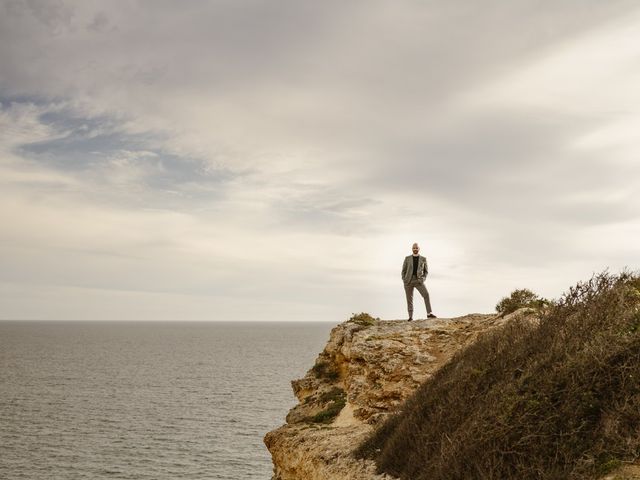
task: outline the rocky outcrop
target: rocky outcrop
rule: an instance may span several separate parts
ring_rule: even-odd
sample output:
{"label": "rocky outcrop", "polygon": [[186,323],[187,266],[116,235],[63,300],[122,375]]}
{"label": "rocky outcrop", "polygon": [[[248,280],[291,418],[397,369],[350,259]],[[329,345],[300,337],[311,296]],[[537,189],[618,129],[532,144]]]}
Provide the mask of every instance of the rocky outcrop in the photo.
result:
{"label": "rocky outcrop", "polygon": [[299,402],[287,415],[285,425],[267,434],[264,441],[272,455],[274,466],[273,480],[352,480],[389,479],[387,475],[377,475],[373,462],[354,459],[353,452],[373,428],[401,406],[404,400],[414,392],[418,386],[431,376],[459,350],[473,341],[481,333],[510,320],[492,315],[473,314],[458,318],[413,321],[374,321],[371,325],[348,322],[338,325],[332,330],[327,345],[305,377],[292,382],[294,392]]}

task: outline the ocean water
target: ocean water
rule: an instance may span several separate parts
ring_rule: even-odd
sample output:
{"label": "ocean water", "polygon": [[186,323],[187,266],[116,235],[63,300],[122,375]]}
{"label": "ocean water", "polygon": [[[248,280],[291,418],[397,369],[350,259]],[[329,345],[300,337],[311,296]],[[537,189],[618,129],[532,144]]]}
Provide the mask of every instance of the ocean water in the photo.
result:
{"label": "ocean water", "polygon": [[289,380],[303,376],[326,343],[332,323],[192,323],[170,322],[0,322],[0,479],[155,479],[269,480],[272,473],[271,457],[261,441],[266,432],[284,423],[285,414],[295,403]]}

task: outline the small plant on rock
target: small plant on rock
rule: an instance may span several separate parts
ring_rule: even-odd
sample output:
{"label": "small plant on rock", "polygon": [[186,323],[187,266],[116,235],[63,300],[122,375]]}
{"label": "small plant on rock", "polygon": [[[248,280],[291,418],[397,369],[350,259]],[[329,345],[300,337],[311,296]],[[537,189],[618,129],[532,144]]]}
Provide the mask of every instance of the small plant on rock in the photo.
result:
{"label": "small plant on rock", "polygon": [[332,364],[328,362],[320,360],[313,365],[312,370],[317,378],[324,378],[333,381],[339,379],[339,373]]}
{"label": "small plant on rock", "polygon": [[326,392],[325,392],[319,397],[319,401],[327,406],[324,410],[311,417],[311,422],[316,423],[330,423],[340,412],[346,404],[346,392],[342,389],[336,387]]}
{"label": "small plant on rock", "polygon": [[381,319],[379,318],[373,318],[370,314],[365,312],[360,313],[356,314],[355,313],[349,318],[348,322],[356,323],[356,324],[364,326],[369,326],[373,325]]}

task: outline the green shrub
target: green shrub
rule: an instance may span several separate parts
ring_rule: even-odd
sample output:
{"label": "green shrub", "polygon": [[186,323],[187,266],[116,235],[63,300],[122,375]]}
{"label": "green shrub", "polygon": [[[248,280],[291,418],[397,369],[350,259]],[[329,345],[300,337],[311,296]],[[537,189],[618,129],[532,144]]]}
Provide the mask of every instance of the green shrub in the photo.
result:
{"label": "green shrub", "polygon": [[329,405],[324,410],[311,417],[310,421],[314,423],[330,423],[340,412],[346,404],[346,394],[343,389],[335,387],[329,391],[323,393],[319,398],[319,402]]}
{"label": "green shrub", "polygon": [[503,316],[516,311],[521,308],[526,307],[537,309],[539,309],[551,303],[547,300],[540,297],[529,289],[516,289],[507,297],[502,298],[495,308],[498,313]]}
{"label": "green shrub", "polygon": [[311,369],[314,373],[317,378],[324,378],[331,381],[336,381],[339,377],[339,373],[331,363],[320,360],[322,361],[317,361]]}
{"label": "green shrub", "polygon": [[480,337],[477,341],[458,353],[415,392],[413,396],[358,449],[357,456],[375,459],[379,470],[404,480],[497,479],[577,480],[594,478],[640,456],[640,333],[637,328],[640,298],[637,294],[638,276],[626,272],[616,276],[604,272],[574,286],[555,304],[543,312],[539,324],[517,319]]}
{"label": "green shrub", "polygon": [[381,319],[379,318],[374,318],[369,314],[365,312],[360,313],[356,314],[355,313],[349,318],[348,322],[356,323],[356,324],[364,326],[369,326],[373,325]]}

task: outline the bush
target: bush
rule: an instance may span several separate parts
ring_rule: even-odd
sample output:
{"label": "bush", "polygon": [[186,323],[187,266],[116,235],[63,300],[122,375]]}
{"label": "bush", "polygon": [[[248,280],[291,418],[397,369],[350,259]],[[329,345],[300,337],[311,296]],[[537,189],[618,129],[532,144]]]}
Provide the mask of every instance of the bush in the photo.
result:
{"label": "bush", "polygon": [[356,323],[356,324],[364,326],[369,326],[373,325],[381,319],[379,318],[374,318],[369,314],[365,312],[360,312],[362,313],[354,314],[349,318],[348,322]]}
{"label": "bush", "polygon": [[525,307],[539,309],[550,304],[548,300],[540,297],[529,289],[516,289],[511,293],[509,297],[504,297],[495,307],[498,313],[503,316]]}
{"label": "bush", "polygon": [[337,380],[339,377],[339,373],[332,364],[328,362],[320,360],[315,363],[311,369],[314,373],[317,378],[324,378],[333,381]]}
{"label": "bush", "polygon": [[625,462],[636,460],[640,455],[640,284],[637,275],[626,273],[614,276],[605,272],[575,286],[542,315],[539,323],[518,319],[487,333],[458,354],[415,392],[398,413],[381,426],[358,450],[357,456],[375,459],[379,471],[407,480],[499,479],[506,480],[535,479],[546,480],[594,478]]}
{"label": "bush", "polygon": [[310,418],[310,421],[316,423],[329,423],[339,414],[346,404],[346,395],[344,390],[340,388],[335,387],[329,391],[323,393],[319,398],[319,402],[328,404],[327,408]]}

